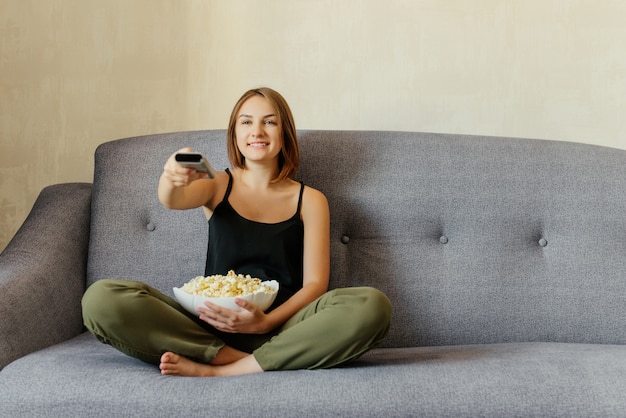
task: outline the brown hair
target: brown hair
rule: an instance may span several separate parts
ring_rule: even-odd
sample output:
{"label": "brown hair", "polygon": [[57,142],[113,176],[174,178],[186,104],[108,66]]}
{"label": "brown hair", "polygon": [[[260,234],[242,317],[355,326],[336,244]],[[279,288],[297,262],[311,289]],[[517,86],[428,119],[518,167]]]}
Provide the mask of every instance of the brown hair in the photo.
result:
{"label": "brown hair", "polygon": [[245,164],[245,158],[241,153],[237,145],[235,130],[239,111],[245,101],[254,96],[261,96],[268,100],[272,105],[277,113],[278,122],[283,139],[283,145],[278,159],[279,171],[278,175],[273,181],[279,182],[285,179],[294,177],[299,167],[299,150],[294,119],[290,109],[286,101],[281,94],[267,87],[260,87],[262,88],[252,89],[243,94],[234,107],[230,117],[227,134],[227,146],[229,159],[232,166],[236,168],[244,168]]}

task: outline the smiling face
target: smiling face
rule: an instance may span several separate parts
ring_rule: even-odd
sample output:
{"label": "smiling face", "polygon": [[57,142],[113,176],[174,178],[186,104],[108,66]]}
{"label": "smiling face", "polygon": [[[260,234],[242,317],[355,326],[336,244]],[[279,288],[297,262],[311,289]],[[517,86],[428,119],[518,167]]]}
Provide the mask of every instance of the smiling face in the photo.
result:
{"label": "smiling face", "polygon": [[235,134],[238,148],[248,164],[253,163],[277,163],[280,152],[283,146],[283,141],[279,118],[276,111],[268,99],[258,95],[249,98],[242,105],[238,113],[235,129]]}
{"label": "smiling face", "polygon": [[[253,158],[258,158],[265,151],[265,158],[272,155],[275,150],[275,145],[280,144],[277,158],[278,164],[278,172],[274,182],[294,177],[298,169],[300,160],[297,133],[292,113],[286,101],[282,95],[273,89],[265,87],[249,90],[242,95],[235,105],[230,116],[227,133],[227,144],[229,160],[233,168],[245,168],[248,156],[243,153],[249,154]],[[249,129],[254,126],[255,118],[263,118],[263,123],[257,127],[265,126],[260,135],[252,146],[244,140],[246,136],[251,136]],[[274,138],[277,131],[278,141]],[[257,152],[256,157],[251,152]],[[270,142],[268,138],[274,139]]]}

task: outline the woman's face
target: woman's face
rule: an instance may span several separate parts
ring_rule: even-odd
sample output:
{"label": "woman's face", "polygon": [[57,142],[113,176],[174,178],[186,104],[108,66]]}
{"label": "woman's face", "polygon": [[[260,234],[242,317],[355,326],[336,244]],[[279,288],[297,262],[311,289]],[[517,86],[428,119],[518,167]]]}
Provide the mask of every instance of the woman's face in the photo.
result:
{"label": "woman's face", "polygon": [[283,146],[283,141],[279,118],[277,112],[268,100],[262,96],[252,96],[243,103],[238,113],[235,128],[235,134],[238,148],[245,158],[246,164],[254,162],[267,162],[278,161],[278,156]]}

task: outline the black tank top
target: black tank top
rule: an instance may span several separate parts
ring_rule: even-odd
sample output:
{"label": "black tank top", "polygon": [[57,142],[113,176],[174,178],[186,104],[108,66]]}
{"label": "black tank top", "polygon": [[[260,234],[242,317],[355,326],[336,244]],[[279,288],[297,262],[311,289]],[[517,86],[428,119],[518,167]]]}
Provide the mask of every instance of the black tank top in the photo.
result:
{"label": "black tank top", "polygon": [[278,306],[303,287],[303,249],[304,227],[300,214],[304,186],[302,182],[296,213],[290,218],[281,222],[269,224],[248,220],[237,213],[228,201],[232,188],[233,177],[228,168],[229,181],[224,198],[215,208],[209,222],[209,235],[205,276],[217,274],[225,275],[229,270],[233,270],[238,274],[246,274],[265,280],[277,280],[280,284],[278,296],[272,307]]}

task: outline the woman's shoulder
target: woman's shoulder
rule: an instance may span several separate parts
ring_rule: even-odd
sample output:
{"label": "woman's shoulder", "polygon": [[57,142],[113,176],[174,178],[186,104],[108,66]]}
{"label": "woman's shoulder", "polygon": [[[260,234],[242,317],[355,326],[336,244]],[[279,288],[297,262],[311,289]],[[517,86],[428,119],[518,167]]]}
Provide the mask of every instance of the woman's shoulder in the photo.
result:
{"label": "woman's shoulder", "polygon": [[314,211],[322,209],[328,210],[328,202],[326,197],[323,192],[308,185],[304,185],[302,201],[302,210],[310,209]]}

